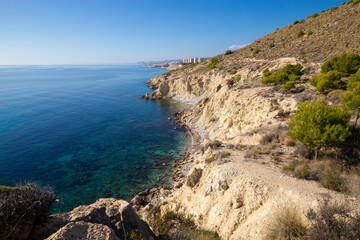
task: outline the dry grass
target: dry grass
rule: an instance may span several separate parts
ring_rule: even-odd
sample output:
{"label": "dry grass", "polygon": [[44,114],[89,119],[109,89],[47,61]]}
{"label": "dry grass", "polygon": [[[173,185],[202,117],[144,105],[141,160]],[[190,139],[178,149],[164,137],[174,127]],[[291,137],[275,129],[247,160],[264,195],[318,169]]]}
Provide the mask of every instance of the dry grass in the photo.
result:
{"label": "dry grass", "polygon": [[172,211],[168,211],[162,216],[160,216],[160,213],[157,213],[154,219],[151,224],[153,229],[155,229],[159,236],[159,240],[220,240],[220,237],[214,232],[204,230],[197,228],[193,221],[180,214],[178,214]]}
{"label": "dry grass", "polygon": [[344,239],[349,240],[358,240],[360,237],[360,216],[359,212],[353,213],[350,209],[346,204],[332,203],[326,198],[319,207],[318,211],[310,210],[307,215],[307,216],[312,222],[311,228],[309,230],[307,239],[312,240],[340,240]]}
{"label": "dry grass", "polygon": [[277,209],[271,222],[267,225],[265,233],[265,240],[286,240],[305,239],[307,231],[307,227],[300,213],[297,208],[293,205],[289,204],[282,208]]}
{"label": "dry grass", "polygon": [[50,208],[52,204],[56,199],[56,197],[52,190],[45,188],[41,188],[34,184],[27,184],[15,187],[0,186],[0,224],[1,228],[0,235],[0,239],[5,239],[9,240],[14,239],[24,239],[26,233],[25,229],[32,225],[36,221],[40,221],[46,217],[49,213]]}

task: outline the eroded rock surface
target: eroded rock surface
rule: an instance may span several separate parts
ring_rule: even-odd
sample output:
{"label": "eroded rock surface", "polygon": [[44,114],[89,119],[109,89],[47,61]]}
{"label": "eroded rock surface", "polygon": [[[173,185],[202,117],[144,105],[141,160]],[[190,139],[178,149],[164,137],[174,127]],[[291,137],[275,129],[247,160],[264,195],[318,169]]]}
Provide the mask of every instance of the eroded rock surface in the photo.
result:
{"label": "eroded rock surface", "polygon": [[56,214],[49,217],[46,222],[35,226],[30,237],[31,240],[40,239],[87,239],[128,239],[131,235],[141,237],[145,240],[149,240],[156,239],[156,237],[145,222],[141,220],[128,202],[111,198],[100,199],[93,204],[84,206],[80,206],[67,213]]}

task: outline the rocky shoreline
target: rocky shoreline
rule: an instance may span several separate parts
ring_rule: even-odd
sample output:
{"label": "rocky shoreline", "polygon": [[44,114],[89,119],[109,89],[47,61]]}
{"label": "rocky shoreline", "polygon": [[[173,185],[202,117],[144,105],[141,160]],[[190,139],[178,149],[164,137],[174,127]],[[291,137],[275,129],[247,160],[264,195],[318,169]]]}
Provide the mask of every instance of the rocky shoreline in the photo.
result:
{"label": "rocky shoreline", "polygon": [[146,221],[151,221],[152,216],[149,214],[154,207],[161,206],[164,202],[168,202],[174,195],[174,192],[178,189],[182,187],[185,183],[186,178],[190,170],[193,166],[194,160],[201,152],[201,144],[203,143],[206,133],[197,128],[192,127],[187,125],[183,118],[182,118],[184,111],[172,113],[173,117],[168,119],[177,127],[185,128],[189,135],[191,139],[186,148],[185,153],[174,161],[172,173],[169,184],[164,184],[160,186],[152,188],[148,188],[140,192],[133,197],[130,201],[136,211],[143,216]]}

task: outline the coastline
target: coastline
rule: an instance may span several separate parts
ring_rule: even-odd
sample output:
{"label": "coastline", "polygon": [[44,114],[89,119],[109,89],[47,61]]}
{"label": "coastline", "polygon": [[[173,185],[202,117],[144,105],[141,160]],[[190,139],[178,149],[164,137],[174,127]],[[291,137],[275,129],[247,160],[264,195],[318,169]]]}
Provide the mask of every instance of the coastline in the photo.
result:
{"label": "coastline", "polygon": [[[174,161],[168,183],[164,183],[157,187],[152,187],[144,189],[130,199],[129,202],[132,204],[135,211],[142,215],[145,221],[150,222],[153,216],[151,216],[151,210],[153,207],[160,206],[164,203],[168,202],[174,195],[175,192],[183,186],[191,168],[194,166],[194,159],[201,154],[202,144],[208,134],[199,126],[192,126],[188,124],[181,118],[185,110],[173,113],[174,119],[171,120],[175,127],[179,126],[184,128],[189,136],[189,142],[185,148],[183,155],[176,159]],[[172,99],[173,101],[191,106],[190,104]]]}

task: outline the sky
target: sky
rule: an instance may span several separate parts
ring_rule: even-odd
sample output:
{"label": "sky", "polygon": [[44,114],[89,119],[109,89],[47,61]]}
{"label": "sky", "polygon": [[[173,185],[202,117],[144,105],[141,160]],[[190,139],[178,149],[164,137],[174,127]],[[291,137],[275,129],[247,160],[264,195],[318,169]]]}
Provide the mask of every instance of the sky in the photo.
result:
{"label": "sky", "polygon": [[64,64],[125,64],[153,60],[181,59],[191,57],[211,57],[227,50],[248,44],[278,28],[288,25],[296,20],[300,20],[308,16],[341,4],[346,0],[279,0],[275,1],[255,0],[184,0],[180,1],[172,0],[0,0],[0,65],[41,65]]}

